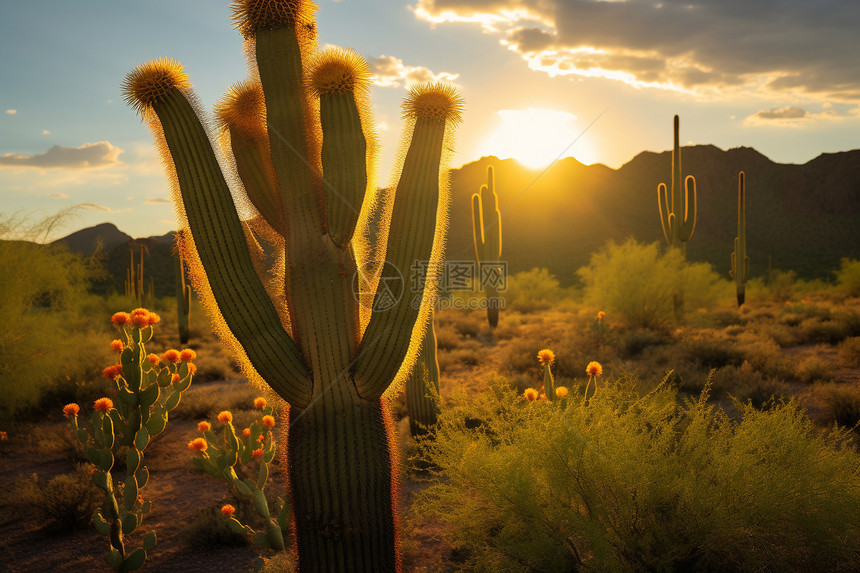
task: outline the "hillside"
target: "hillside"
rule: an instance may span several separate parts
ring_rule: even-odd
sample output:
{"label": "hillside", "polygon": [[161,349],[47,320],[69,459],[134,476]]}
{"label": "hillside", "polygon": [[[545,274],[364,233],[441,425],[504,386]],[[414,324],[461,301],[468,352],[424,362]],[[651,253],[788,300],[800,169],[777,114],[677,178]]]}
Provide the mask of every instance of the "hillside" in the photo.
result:
{"label": "hillside", "polygon": [[[720,149],[710,144],[682,148],[683,174],[696,176],[698,192],[698,215],[695,233],[688,245],[688,259],[712,263],[719,273],[727,277],[736,229],[737,171],[746,171],[747,197],[748,252],[753,276],[765,274],[769,258],[774,269],[794,270],[804,278],[827,278],[843,257],[860,258],[860,150],[822,155],[802,165],[775,163],[752,148]],[[575,271],[588,262],[590,255],[609,240],[622,241],[629,237],[645,242],[664,241],[657,208],[656,189],[659,182],[668,182],[671,175],[671,151],[657,153],[645,151],[615,171],[601,164],[586,166],[571,158],[562,159],[543,172],[525,168],[515,161],[486,157],[450,171],[452,201],[447,254],[449,260],[473,260],[470,197],[485,182],[487,165],[494,165],[503,219],[503,257],[512,273],[539,267],[549,268],[566,286],[575,282]],[[96,285],[98,291],[122,290],[132,247],[138,257],[142,245],[145,251],[144,274],[153,277],[158,296],[174,294],[174,269],[171,252],[173,234],[134,240],[108,222],[59,239],[74,251],[90,256],[99,243],[110,278]]]}

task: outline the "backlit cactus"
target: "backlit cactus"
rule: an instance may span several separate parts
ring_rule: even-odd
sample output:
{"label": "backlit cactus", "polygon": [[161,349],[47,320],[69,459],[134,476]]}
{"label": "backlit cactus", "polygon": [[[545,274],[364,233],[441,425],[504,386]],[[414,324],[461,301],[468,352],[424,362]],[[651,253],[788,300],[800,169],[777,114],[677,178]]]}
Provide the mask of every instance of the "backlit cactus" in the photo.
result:
{"label": "backlit cactus", "polygon": [[749,259],[746,254],[746,241],[745,198],[745,173],[740,170],[738,182],[738,234],[734,240],[734,249],[731,255],[731,269],[730,274],[735,280],[736,285],[738,306],[740,307],[744,302],[745,298],[745,283],[749,276]]}
{"label": "backlit cactus", "polygon": [[406,381],[405,393],[410,424],[410,430],[413,437],[423,436],[432,431],[438,419],[439,411],[439,368],[437,356],[437,344],[433,314],[426,329],[419,354]]}
{"label": "backlit cactus", "polygon": [[682,179],[681,162],[681,154],[679,142],[679,117],[674,115],[674,139],[672,161],[671,193],[667,193],[666,183],[659,183],[658,188],[658,206],[663,232],[668,243],[673,247],[681,249],[682,254],[686,255],[686,243],[692,236],[695,228],[696,218],[696,184],[693,175]]}
{"label": "backlit cactus", "polygon": [[[484,269],[493,264],[500,262],[502,246],[502,238],[501,215],[499,208],[499,201],[495,186],[494,171],[492,166],[487,166],[487,185],[482,185],[478,193],[473,194],[471,206],[473,233],[473,240],[475,247],[476,258],[482,279],[484,275]],[[489,325],[493,328],[497,327],[499,316],[499,301],[496,283],[492,280],[485,282],[485,294],[487,302],[487,312]],[[494,270],[499,274],[503,271],[500,266]]]}
{"label": "backlit cactus", "polygon": [[[259,411],[257,418],[239,434],[233,425],[232,417],[229,412],[221,412],[218,416],[218,426],[216,430],[207,422],[202,422],[197,426],[204,438],[197,438],[188,444],[189,449],[200,454],[192,460],[195,466],[209,475],[226,481],[234,495],[251,501],[256,511],[267,522],[263,532],[257,532],[250,526],[241,524],[229,511],[225,512],[231,530],[239,534],[248,535],[257,546],[281,551],[285,549],[283,531],[289,527],[289,505],[284,502],[278,516],[272,517],[264,491],[269,475],[270,465],[276,453],[276,444],[271,430],[275,423],[273,408],[266,404],[264,398],[256,398],[255,403]],[[243,479],[236,471],[236,466],[247,467],[257,464],[256,477]]]}
{"label": "backlit cactus", "polygon": [[[191,384],[194,368],[191,362],[196,355],[190,350],[168,350],[162,358],[146,352],[145,345],[152,337],[153,327],[159,320],[158,316],[144,309],[137,309],[130,313],[116,313],[111,320],[119,327],[123,338],[113,341],[112,346],[120,355],[120,363],[106,368],[103,374],[111,383],[117,402],[105,397],[96,401],[88,430],[78,425],[79,406],[70,403],[63,409],[78,440],[83,444],[85,456],[96,466],[92,474],[94,483],[105,492],[105,501],[93,516],[93,523],[98,532],[110,538],[110,562],[115,571],[124,572],[139,569],[156,543],[156,532],[149,532],[144,536],[141,547],[129,552],[124,537],[135,531],[151,508],[151,501],[144,501],[140,493],[149,480],[149,472],[144,462],[144,451],[152,438],[164,430],[170,412],[178,405],[182,394]],[[121,501],[114,489],[114,478],[111,473],[119,447],[128,447],[125,459],[125,479],[122,483]]]}
{"label": "backlit cactus", "polygon": [[[427,288],[409,297],[403,279],[417,262],[441,261],[448,198],[443,167],[453,128],[460,118],[461,100],[449,86],[427,85],[412,88],[404,106],[407,125],[398,184],[390,196],[394,205],[383,229],[369,229],[367,220],[377,196],[371,175],[375,148],[367,96],[370,72],[357,54],[336,48],[314,56],[316,29],[312,2],[299,0],[240,0],[234,3],[235,19],[247,42],[255,88],[235,88],[219,106],[222,152],[229,158],[221,162],[197,113],[187,77],[179,65],[169,60],[152,61],[135,69],[126,79],[125,95],[153,128],[168,167],[182,228],[187,229],[183,256],[190,264],[193,284],[223,339],[229,343],[252,382],[268,384],[290,405],[287,456],[298,564],[301,571],[395,571],[399,569],[391,423],[383,393],[409,373],[420,345],[435,293]],[[283,281],[267,291],[233,199],[235,193],[241,209],[272,244],[283,244]],[[384,248],[386,265],[368,258]],[[381,245],[367,244],[370,235],[380,237]],[[258,97],[236,97],[253,90]]]}
{"label": "backlit cactus", "polygon": [[144,273],[144,264],[143,260],[145,245],[140,245],[139,249],[140,253],[138,262],[135,264],[134,247],[130,247],[130,263],[126,273],[125,288],[125,296],[134,297],[139,305],[143,304],[145,298]]}
{"label": "backlit cactus", "polygon": [[[190,318],[191,286],[187,280],[185,268],[181,254],[175,253],[176,267],[176,281],[177,313],[179,337],[181,344],[187,344],[190,336]],[[181,231],[177,237],[177,241],[181,241]]]}

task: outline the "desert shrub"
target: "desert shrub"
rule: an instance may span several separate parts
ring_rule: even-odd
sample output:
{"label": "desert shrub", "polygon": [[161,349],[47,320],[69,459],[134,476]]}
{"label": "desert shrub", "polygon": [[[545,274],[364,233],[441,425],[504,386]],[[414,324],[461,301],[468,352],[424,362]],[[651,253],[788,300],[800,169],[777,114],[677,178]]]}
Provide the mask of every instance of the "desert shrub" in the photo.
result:
{"label": "desert shrub", "polygon": [[684,292],[685,308],[690,309],[712,306],[728,288],[728,282],[720,279],[708,264],[686,262],[677,249],[670,249],[662,255],[656,242],[648,245],[637,243],[631,239],[621,245],[612,242],[591,257],[590,264],[576,271],[584,286],[585,301],[623,318],[633,327],[654,328],[664,327],[674,319],[674,293]]}
{"label": "desert shrub", "polygon": [[743,354],[729,338],[720,335],[711,331],[706,331],[692,336],[685,336],[678,346],[682,357],[707,369],[718,368],[730,365],[740,365],[743,361]]}
{"label": "desert shrub", "polygon": [[90,523],[94,510],[104,499],[102,491],[91,481],[91,464],[79,464],[73,473],[57,475],[43,485],[35,473],[30,477],[19,480],[14,496],[16,503],[27,505],[37,511],[50,521],[52,527],[61,530],[87,527]]}
{"label": "desert shrub", "polygon": [[755,408],[761,409],[773,401],[786,400],[791,394],[790,389],[786,383],[779,379],[767,378],[751,366],[749,362],[744,362],[740,367],[728,366],[715,371],[713,378],[713,395],[729,395],[744,404],[750,403]]}
{"label": "desert shrub", "polygon": [[836,279],[839,289],[843,291],[847,296],[860,297],[860,261],[852,259],[842,258],[840,268],[836,273]]}
{"label": "desert shrub", "polygon": [[842,426],[860,431],[860,387],[854,385],[831,383],[815,385],[815,396],[821,401],[827,422],[835,422]]}
{"label": "desert shrub", "polygon": [[221,383],[197,384],[183,392],[182,399],[171,413],[171,419],[204,419],[226,410],[247,410],[253,408],[253,399],[261,393],[249,383],[240,379]]}
{"label": "desert shrub", "polygon": [[816,356],[810,356],[799,363],[794,372],[796,378],[801,382],[809,384],[819,381],[829,381],[832,377],[831,369],[828,364]]}
{"label": "desert shrub", "polygon": [[644,329],[625,331],[619,338],[619,348],[624,357],[635,357],[641,354],[648,347],[664,344],[667,340],[665,336],[653,331]]}
{"label": "desert shrub", "polygon": [[752,369],[759,372],[766,377],[778,379],[790,378],[792,374],[792,366],[789,360],[784,357],[779,346],[773,339],[754,336],[743,332],[738,338],[738,345],[741,349],[744,357],[744,361],[749,364]]}
{"label": "desert shrub", "polygon": [[[180,538],[187,547],[202,550],[208,550],[226,547],[240,547],[249,545],[248,535],[233,532],[228,525],[228,521],[221,513],[220,509],[216,507],[211,507],[199,511],[180,531]],[[244,523],[255,516],[252,512],[248,511],[244,504],[238,504],[238,513],[236,517]]]}
{"label": "desert shrub", "polygon": [[503,294],[506,302],[506,308],[510,308],[521,312],[528,313],[549,309],[557,306],[565,300],[572,297],[571,291],[562,287],[556,277],[544,268],[535,268],[529,271],[520,272],[508,278],[507,289]]}
{"label": "desert shrub", "polygon": [[11,415],[36,405],[46,392],[66,381],[72,388],[76,381],[97,375],[111,352],[103,342],[94,345],[98,332],[104,332],[109,325],[109,311],[103,310],[103,317],[80,311],[91,297],[86,293],[90,281],[99,271],[93,260],[80,257],[59,246],[41,244],[59,221],[60,215],[34,224],[14,216],[8,217],[0,216],[0,310],[4,323],[0,333],[0,392],[0,415]]}
{"label": "desert shrub", "polygon": [[[447,524],[439,533],[466,556],[460,571],[742,571],[857,570],[856,540],[860,534],[860,457],[849,447],[847,434],[820,435],[795,401],[777,405],[762,411],[740,405],[742,420],[734,424],[721,410],[706,404],[706,395],[678,406],[676,391],[665,383],[644,397],[632,391],[630,381],[622,380],[600,386],[586,408],[576,392],[556,403],[528,402],[499,384],[486,393],[459,393],[444,411],[435,441],[421,444],[440,471],[439,478],[419,494],[411,510],[424,519],[439,519]],[[465,423],[477,419],[480,425]]]}
{"label": "desert shrub", "polygon": [[849,368],[856,368],[860,367],[860,337],[852,337],[844,340],[840,343],[838,351],[839,362],[842,367]]}
{"label": "desert shrub", "polygon": [[435,329],[437,348],[441,350],[451,350],[457,348],[463,339],[452,324],[448,323],[443,324],[438,321],[436,322]]}

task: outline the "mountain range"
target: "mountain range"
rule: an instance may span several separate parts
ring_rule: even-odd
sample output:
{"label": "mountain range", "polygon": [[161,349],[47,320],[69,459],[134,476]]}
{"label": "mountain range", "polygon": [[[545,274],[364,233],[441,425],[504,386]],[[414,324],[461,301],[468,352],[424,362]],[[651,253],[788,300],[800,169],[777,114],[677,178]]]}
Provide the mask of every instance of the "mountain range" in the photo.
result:
{"label": "mountain range", "polygon": [[[470,197],[486,182],[488,165],[493,165],[503,228],[503,259],[512,273],[546,266],[565,286],[576,282],[575,270],[588,263],[591,255],[610,240],[621,242],[631,237],[642,242],[664,241],[657,206],[657,184],[671,184],[671,151],[657,153],[645,151],[616,170],[601,164],[585,165],[572,158],[563,158],[544,170],[527,169],[514,160],[485,157],[449,172],[451,202],[447,254],[448,260],[474,260]],[[739,170],[746,173],[747,247],[752,276],[764,275],[769,268],[794,271],[804,278],[829,278],[843,257],[860,258],[860,150],[823,154],[802,165],[776,163],[750,147],[721,150],[711,144],[682,147],[682,174],[696,177],[698,206],[695,233],[687,245],[687,259],[711,263],[720,274],[728,276],[733,240],[737,232],[737,183]],[[142,246],[145,254],[144,276],[152,276],[157,296],[173,295],[175,266],[171,258],[172,232],[160,237],[133,239],[108,222],[58,239],[72,250],[90,256],[99,246],[109,278],[96,285],[98,291],[122,290],[132,249],[137,260]]]}

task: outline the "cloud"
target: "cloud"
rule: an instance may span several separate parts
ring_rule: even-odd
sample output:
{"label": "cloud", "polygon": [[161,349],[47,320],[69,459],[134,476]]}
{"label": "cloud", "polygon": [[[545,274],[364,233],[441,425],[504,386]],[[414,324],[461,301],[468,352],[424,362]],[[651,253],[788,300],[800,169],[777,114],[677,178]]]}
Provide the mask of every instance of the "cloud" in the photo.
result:
{"label": "cloud", "polygon": [[745,118],[744,123],[748,125],[765,125],[798,126],[802,125],[814,120],[823,119],[836,119],[840,116],[833,110],[833,106],[826,103],[822,105],[822,111],[818,113],[812,113],[804,109],[794,106],[789,106],[765,110],[761,110]]}
{"label": "cloud", "polygon": [[480,24],[484,32],[497,35],[501,44],[520,55],[531,68],[555,76],[604,77],[639,87],[653,87],[724,98],[738,92],[772,97],[774,93],[843,102],[860,103],[860,74],[856,74],[856,58],[860,45],[856,31],[860,26],[860,4],[844,0],[760,0],[756,2],[690,2],[686,0],[417,0],[412,9],[416,17],[436,25],[452,22],[470,22]]}
{"label": "cloud", "polygon": [[452,82],[459,78],[459,74],[444,72],[434,73],[429,68],[422,66],[408,66],[404,64],[402,59],[391,56],[382,55],[369,61],[371,69],[373,83],[380,87],[400,87],[404,84],[408,86],[416,83],[436,81]]}
{"label": "cloud", "polygon": [[55,198],[64,199],[68,199],[69,197],[67,194],[63,193],[52,193],[54,194],[49,194],[48,197]]}
{"label": "cloud", "polygon": [[15,115],[18,113],[16,109],[8,109],[4,112],[8,115]]}
{"label": "cloud", "polygon": [[147,197],[144,202],[145,204],[150,205],[171,204],[172,202],[170,199],[161,197]]}
{"label": "cloud", "polygon": [[117,158],[124,151],[106,141],[93,143],[86,143],[78,147],[53,146],[43,153],[31,155],[14,154],[10,153],[0,156],[0,167],[29,167],[41,169],[97,169],[115,166],[121,163]]}
{"label": "cloud", "polygon": [[106,206],[92,203],[82,203],[77,206],[82,209],[106,212],[114,212],[114,210]]}
{"label": "cloud", "polygon": [[44,135],[51,135],[51,133],[50,131],[45,129],[45,130],[42,131],[43,136]]}

